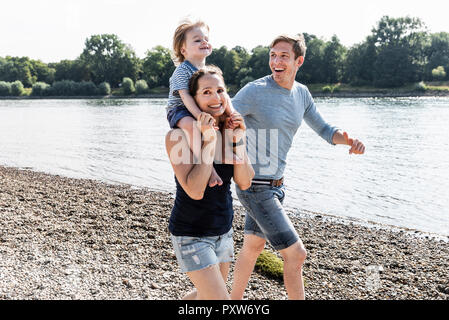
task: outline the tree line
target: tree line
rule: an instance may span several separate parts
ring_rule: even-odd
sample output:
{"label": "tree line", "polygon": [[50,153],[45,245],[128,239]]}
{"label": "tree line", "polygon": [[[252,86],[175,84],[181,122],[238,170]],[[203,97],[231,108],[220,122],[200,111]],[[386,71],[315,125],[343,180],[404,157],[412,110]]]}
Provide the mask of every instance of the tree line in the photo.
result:
{"label": "tree line", "polygon": [[[418,18],[406,17],[395,18],[383,16],[365,40],[348,48],[342,45],[336,34],[327,41],[312,34],[304,33],[307,47],[305,62],[297,76],[297,80],[305,84],[322,83],[346,83],[355,86],[370,86],[388,88],[399,87],[409,83],[434,80],[449,80],[449,32],[430,33],[423,21]],[[25,57],[0,57],[0,92],[21,92],[19,82],[26,88],[39,87],[41,93],[51,89],[53,94],[69,90],[86,93],[104,94],[111,91],[109,87],[116,88],[124,84],[126,93],[144,93],[150,88],[167,87],[169,79],[175,68],[168,48],[157,46],[146,52],[143,59],[137,57],[133,49],[113,34],[102,34],[89,37],[80,56],[74,60],[65,60],[55,63],[45,63]],[[207,60],[207,64],[214,64],[222,69],[227,85],[236,91],[247,83],[271,73],[268,65],[269,53],[269,46],[257,46],[249,52],[240,45],[230,49],[224,46],[214,50]]]}

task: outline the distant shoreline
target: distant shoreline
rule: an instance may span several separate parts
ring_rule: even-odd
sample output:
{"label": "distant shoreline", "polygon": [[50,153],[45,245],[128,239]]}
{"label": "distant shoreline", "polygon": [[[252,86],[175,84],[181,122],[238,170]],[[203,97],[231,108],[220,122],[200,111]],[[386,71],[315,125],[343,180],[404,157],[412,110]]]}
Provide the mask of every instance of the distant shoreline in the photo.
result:
{"label": "distant shoreline", "polygon": [[[406,91],[403,92],[399,91],[390,91],[368,92],[341,92],[327,93],[311,91],[312,96],[315,98],[329,97],[327,98],[386,98],[390,97],[394,98],[405,97],[449,97],[449,91],[428,91],[424,92]],[[13,96],[0,96],[0,100],[60,100],[58,99],[72,100],[79,99],[77,100],[90,99],[104,100],[113,99],[164,99],[168,97],[168,94],[145,94],[147,95],[118,96],[114,95],[104,96],[21,96],[17,97]]]}

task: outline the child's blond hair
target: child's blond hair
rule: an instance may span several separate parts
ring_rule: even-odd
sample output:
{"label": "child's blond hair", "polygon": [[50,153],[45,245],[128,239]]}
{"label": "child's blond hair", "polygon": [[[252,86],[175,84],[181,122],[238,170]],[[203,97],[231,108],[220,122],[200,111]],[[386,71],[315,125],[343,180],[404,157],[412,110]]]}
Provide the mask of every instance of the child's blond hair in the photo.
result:
{"label": "child's blond hair", "polygon": [[181,21],[175,32],[173,39],[173,51],[174,55],[173,59],[176,64],[182,63],[185,59],[184,55],[180,52],[185,42],[186,34],[188,32],[194,28],[199,27],[205,27],[209,32],[209,27],[204,21],[198,20],[194,22],[188,18]]}

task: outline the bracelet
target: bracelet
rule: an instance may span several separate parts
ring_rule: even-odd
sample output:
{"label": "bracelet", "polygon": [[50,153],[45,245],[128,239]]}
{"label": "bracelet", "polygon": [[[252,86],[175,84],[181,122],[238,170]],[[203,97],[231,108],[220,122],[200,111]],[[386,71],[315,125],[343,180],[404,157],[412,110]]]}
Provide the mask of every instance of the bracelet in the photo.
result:
{"label": "bracelet", "polygon": [[234,149],[236,147],[244,144],[243,138],[238,142],[234,142],[232,143]]}

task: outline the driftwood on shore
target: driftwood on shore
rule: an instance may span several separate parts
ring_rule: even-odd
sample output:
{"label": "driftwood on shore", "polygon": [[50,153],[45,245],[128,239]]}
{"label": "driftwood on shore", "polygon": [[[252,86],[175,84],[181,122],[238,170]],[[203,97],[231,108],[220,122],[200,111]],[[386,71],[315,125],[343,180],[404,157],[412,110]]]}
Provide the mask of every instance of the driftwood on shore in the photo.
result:
{"label": "driftwood on shore", "polygon": [[[186,276],[180,273],[172,248],[167,229],[168,220],[173,201],[172,194],[132,188],[124,185],[110,185],[95,181],[74,179],[0,166],[0,299],[178,299],[193,288]],[[368,227],[353,223],[342,223],[326,219],[321,215],[309,214],[292,218],[309,254],[304,269],[306,299],[449,299],[449,243],[443,240],[415,236],[403,231]],[[286,293],[282,283],[254,272],[245,295],[245,299],[286,299]],[[236,253],[240,250],[243,238],[243,209],[235,206],[234,235]],[[231,267],[230,285],[233,271]]]}

